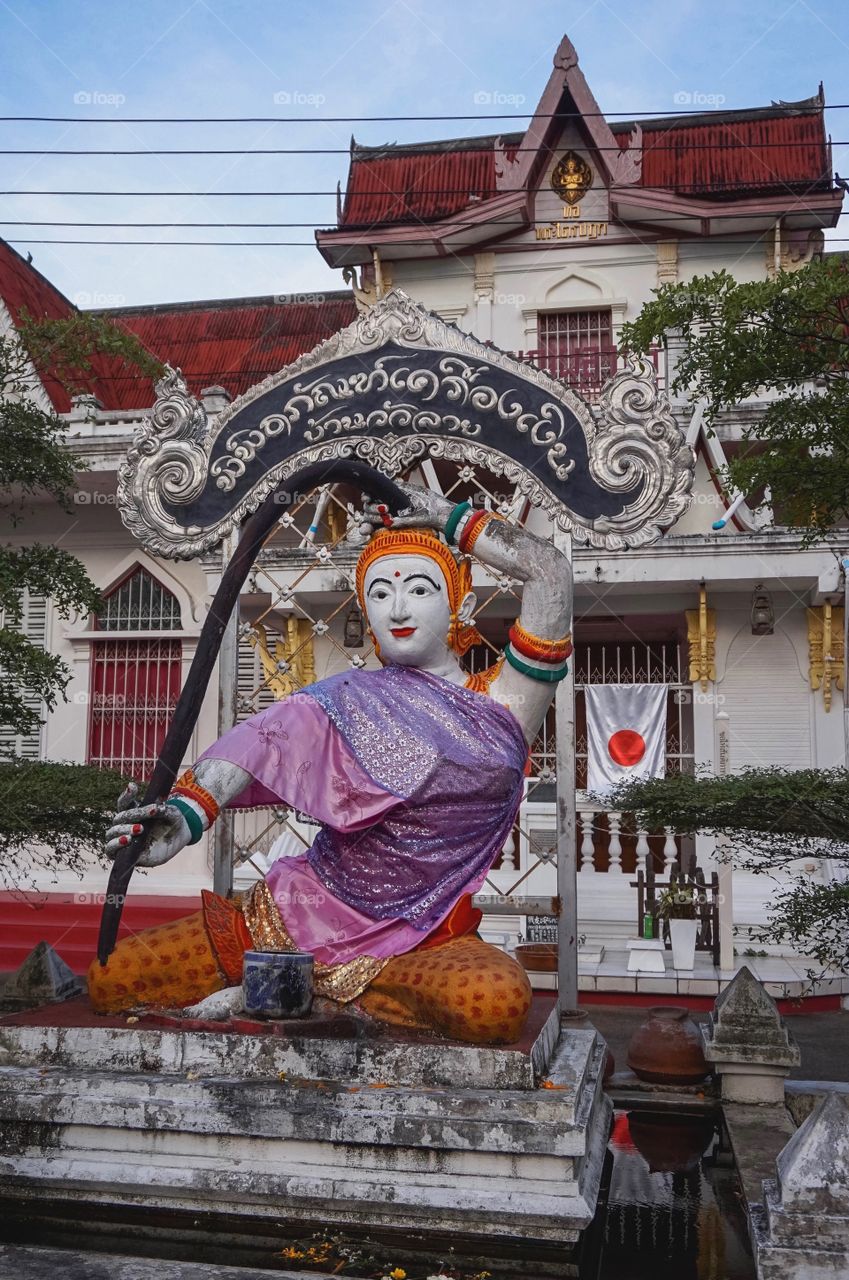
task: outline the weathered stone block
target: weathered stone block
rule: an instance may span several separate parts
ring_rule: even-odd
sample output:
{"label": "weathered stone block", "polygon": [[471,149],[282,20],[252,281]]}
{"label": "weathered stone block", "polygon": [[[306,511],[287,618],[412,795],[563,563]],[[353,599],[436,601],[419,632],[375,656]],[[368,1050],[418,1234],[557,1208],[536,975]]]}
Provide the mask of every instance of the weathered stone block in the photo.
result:
{"label": "weathered stone block", "polygon": [[764,1211],[753,1214],[752,1234],[760,1280],[830,1280],[849,1275],[849,1102],[845,1095],[833,1092],[826,1094],[777,1157],[775,1178],[764,1182]]}
{"label": "weathered stone block", "polygon": [[0,1006],[6,1010],[35,1008],[41,1005],[67,1000],[80,994],[85,988],[82,982],[47,942],[41,941],[36,945],[17,970],[10,974],[0,988]]}
{"label": "weathered stone block", "polygon": [[701,1027],[705,1057],[721,1078],[723,1098],[729,1102],[782,1104],[784,1095],[784,1080],[790,1068],[800,1061],[799,1049],[786,1027],[774,1000],[747,967],[743,966],[732,981],[718,996],[709,1023]]}
{"label": "weathered stone block", "polygon": [[309,1046],[240,1035],[100,1028],[55,1029],[48,1051],[43,1028],[5,1026],[1,1034],[14,1063],[0,1068],[0,1132],[6,1136],[0,1163],[0,1195],[27,1204],[37,1218],[41,1198],[120,1221],[122,1209],[140,1205],[201,1214],[227,1209],[247,1235],[281,1219],[315,1228],[392,1227],[481,1240],[507,1235],[570,1244],[594,1216],[612,1106],[602,1090],[603,1043],[593,1030],[560,1030],[556,1018],[542,1032],[523,1069],[502,1060],[506,1051],[424,1044],[417,1064],[409,1062],[410,1045],[322,1041]]}

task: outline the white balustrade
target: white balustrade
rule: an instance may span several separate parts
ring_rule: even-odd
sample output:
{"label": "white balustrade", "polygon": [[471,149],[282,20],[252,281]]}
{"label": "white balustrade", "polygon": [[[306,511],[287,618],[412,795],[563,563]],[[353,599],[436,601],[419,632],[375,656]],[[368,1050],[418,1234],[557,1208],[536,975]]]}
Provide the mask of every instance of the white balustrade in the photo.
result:
{"label": "white balustrade", "polygon": [[594,828],[595,814],[589,810],[584,810],[578,812],[578,820],[580,824],[582,835],[580,850],[580,871],[585,874],[595,872],[594,859]]}
{"label": "white balustrade", "polygon": [[622,846],[620,837],[622,813],[611,811],[608,815],[609,835],[609,862],[608,873],[615,874],[622,874],[621,862],[622,856]]}

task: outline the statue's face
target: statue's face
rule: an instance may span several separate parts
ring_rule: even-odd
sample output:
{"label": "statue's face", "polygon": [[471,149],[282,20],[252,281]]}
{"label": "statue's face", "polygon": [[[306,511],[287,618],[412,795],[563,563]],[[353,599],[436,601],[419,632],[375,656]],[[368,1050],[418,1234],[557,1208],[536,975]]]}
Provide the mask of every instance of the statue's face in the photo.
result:
{"label": "statue's face", "polygon": [[378,644],[383,661],[406,666],[426,668],[445,662],[451,611],[446,580],[438,564],[428,557],[406,553],[397,555],[386,555],[373,562],[367,571],[364,584],[364,595],[369,624]]}

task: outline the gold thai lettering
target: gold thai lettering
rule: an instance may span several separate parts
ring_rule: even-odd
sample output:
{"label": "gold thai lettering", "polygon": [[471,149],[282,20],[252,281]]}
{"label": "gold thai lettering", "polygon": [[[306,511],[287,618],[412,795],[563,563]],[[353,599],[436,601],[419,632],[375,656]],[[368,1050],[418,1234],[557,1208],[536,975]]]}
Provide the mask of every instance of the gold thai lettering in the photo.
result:
{"label": "gold thai lettering", "polygon": [[583,238],[594,239],[606,236],[608,231],[608,222],[587,222],[575,223],[559,221],[553,224],[536,228],[536,240],[541,241],[560,239]]}

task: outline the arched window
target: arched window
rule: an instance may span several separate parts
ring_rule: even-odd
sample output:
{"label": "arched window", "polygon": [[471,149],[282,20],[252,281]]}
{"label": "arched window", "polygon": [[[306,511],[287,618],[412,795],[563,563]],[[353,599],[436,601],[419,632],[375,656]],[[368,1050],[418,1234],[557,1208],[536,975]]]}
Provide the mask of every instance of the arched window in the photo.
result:
{"label": "arched window", "polygon": [[115,769],[140,782],[146,781],[153,769],[178,698],[182,680],[182,641],[166,634],[182,628],[179,603],[174,595],[146,570],[138,566],[104,596],[102,607],[94,621],[91,662],[91,688],[87,761],[99,767]]}

